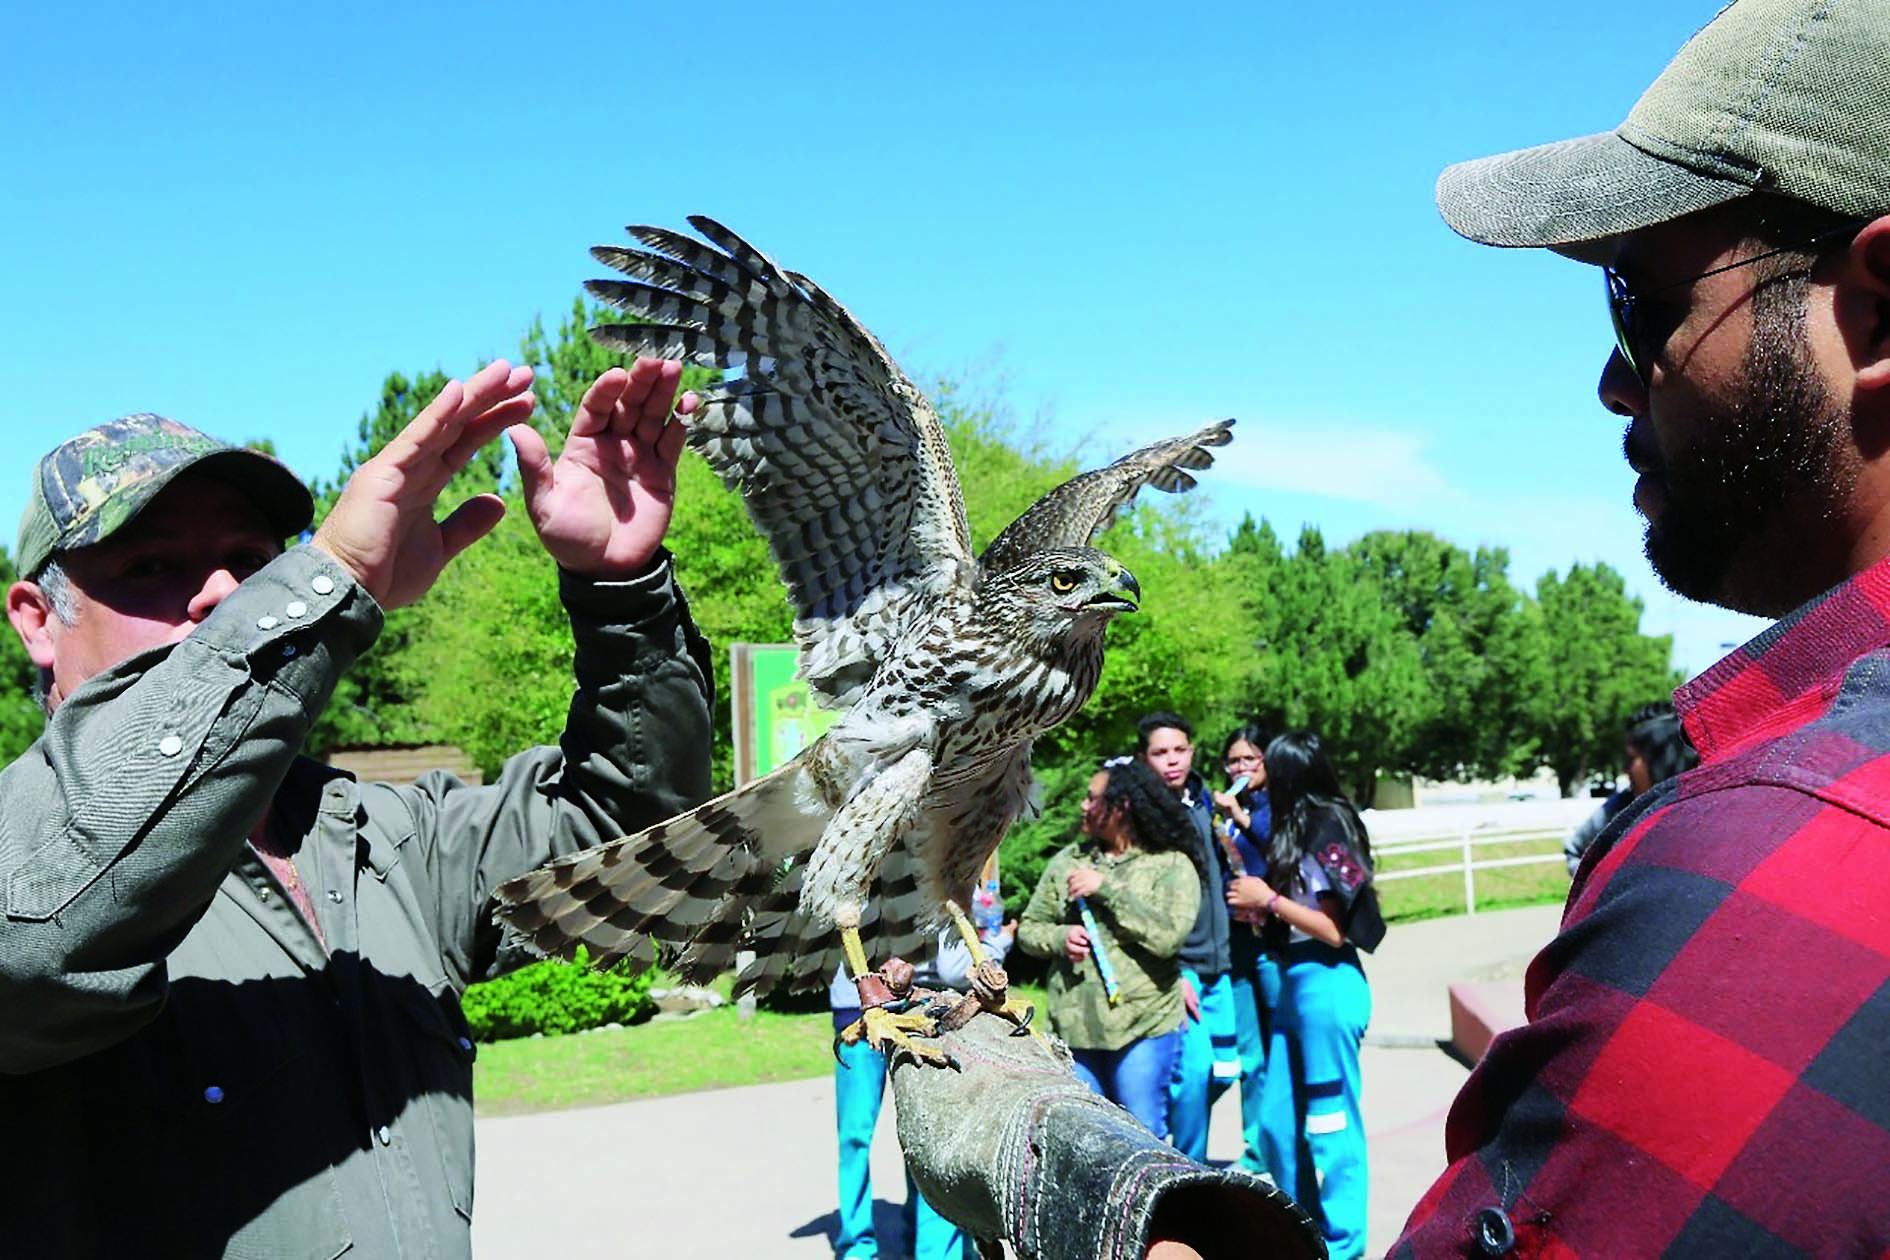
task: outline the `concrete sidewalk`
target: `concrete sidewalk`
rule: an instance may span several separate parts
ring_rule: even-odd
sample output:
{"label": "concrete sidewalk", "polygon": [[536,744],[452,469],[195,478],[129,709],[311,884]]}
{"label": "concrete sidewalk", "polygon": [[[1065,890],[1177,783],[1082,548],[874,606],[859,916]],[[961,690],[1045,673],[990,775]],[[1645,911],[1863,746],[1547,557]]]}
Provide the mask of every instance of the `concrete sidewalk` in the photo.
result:
{"label": "concrete sidewalk", "polygon": [[[479,1119],[477,1127],[479,1169],[475,1253],[488,1260],[600,1260],[649,1255],[737,1260],[771,1257],[826,1260],[834,1217],[836,1158],[831,1080],[821,1078],[561,1112]],[[1450,1033],[1447,985],[1455,980],[1515,979],[1556,929],[1561,907],[1545,906],[1393,926],[1378,955],[1367,960],[1375,1010],[1362,1061],[1371,1176],[1371,1255],[1392,1242],[1413,1204],[1444,1166],[1442,1139],[1445,1114],[1467,1071],[1438,1046]],[[902,1167],[888,1110],[872,1151],[883,1254],[897,1257],[901,1234],[894,1205],[904,1200]],[[1239,1102],[1231,1090],[1215,1107],[1210,1128],[1210,1160],[1231,1161],[1241,1152]]]}

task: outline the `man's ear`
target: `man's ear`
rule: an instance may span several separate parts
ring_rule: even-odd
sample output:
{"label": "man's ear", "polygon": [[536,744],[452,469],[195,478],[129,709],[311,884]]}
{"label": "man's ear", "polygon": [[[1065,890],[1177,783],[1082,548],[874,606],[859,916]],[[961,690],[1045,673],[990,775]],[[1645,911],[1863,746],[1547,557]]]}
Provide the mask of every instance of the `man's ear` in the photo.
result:
{"label": "man's ear", "polygon": [[28,581],[16,581],[7,591],[6,597],[8,618],[25,647],[33,665],[42,670],[49,670],[53,667],[54,655],[50,626],[55,617],[50,601],[38,585]]}
{"label": "man's ear", "polygon": [[1874,396],[1880,405],[1890,404],[1890,214],[1868,223],[1852,241],[1842,287],[1848,291],[1839,296],[1837,318],[1855,364],[1857,392]]}

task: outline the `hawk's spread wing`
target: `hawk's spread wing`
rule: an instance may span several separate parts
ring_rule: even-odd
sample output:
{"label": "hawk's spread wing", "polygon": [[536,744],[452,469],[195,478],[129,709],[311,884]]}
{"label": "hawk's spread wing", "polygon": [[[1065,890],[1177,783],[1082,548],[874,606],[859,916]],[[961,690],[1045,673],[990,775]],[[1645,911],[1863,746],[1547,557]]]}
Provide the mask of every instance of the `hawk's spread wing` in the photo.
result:
{"label": "hawk's spread wing", "polygon": [[1100,469],[1082,474],[1047,493],[988,545],[979,562],[988,569],[1002,570],[1047,547],[1090,545],[1145,485],[1174,494],[1192,488],[1197,482],[1188,470],[1206,469],[1214,462],[1210,448],[1229,444],[1234,421],[1227,418],[1190,435],[1150,444]]}
{"label": "hawk's spread wing", "polygon": [[939,593],[969,581],[972,563],[964,506],[940,424],[931,406],[880,345],[841,305],[804,276],[788,273],[720,224],[695,215],[689,221],[718,249],[656,226],[626,229],[647,250],[596,246],[592,256],[633,279],[588,281],[592,295],[652,323],[594,327],[592,337],[615,349],[745,372],[691,417],[689,439],[726,483],[739,489],[790,590],[802,672],[819,698],[838,707],[850,703],[927,593]]}

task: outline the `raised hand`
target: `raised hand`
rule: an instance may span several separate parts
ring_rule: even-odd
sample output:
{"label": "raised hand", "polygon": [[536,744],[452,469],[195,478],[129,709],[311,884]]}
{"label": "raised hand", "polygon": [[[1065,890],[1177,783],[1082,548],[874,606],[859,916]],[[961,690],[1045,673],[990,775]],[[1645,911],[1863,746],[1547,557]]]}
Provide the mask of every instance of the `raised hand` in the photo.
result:
{"label": "raised hand", "polygon": [[452,381],[403,431],[357,468],[313,539],[313,545],[330,553],[383,608],[393,609],[413,603],[430,589],[447,562],[496,526],[506,510],[497,495],[475,495],[436,523],[436,504],[448,481],[471,461],[477,451],[502,431],[525,420],[533,410],[532,371],[500,360],[487,365],[466,382]]}
{"label": "raised hand", "polygon": [[616,367],[602,374],[584,395],[562,453],[554,465],[542,436],[526,425],[508,432],[516,451],[526,507],[545,549],[564,568],[583,575],[607,579],[631,577],[646,568],[664,538],[673,510],[676,466],[687,433],[681,418],[695,410],[698,400],[692,392],[675,398],[681,375],[680,363],[639,358],[629,371]]}

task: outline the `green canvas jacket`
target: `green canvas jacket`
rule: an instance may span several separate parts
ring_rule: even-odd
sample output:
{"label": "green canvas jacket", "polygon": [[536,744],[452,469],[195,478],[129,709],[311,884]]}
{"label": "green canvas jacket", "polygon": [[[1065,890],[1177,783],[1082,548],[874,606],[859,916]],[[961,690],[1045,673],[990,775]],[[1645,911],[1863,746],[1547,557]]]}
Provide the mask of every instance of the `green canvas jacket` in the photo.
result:
{"label": "green canvas jacket", "polygon": [[[1144,1038],[1162,1035],[1179,1027],[1183,1014],[1178,953],[1196,919],[1201,885],[1193,864],[1180,852],[1149,852],[1133,847],[1113,858],[1086,841],[1063,849],[1050,860],[1018,924],[1017,943],[1023,951],[1052,959],[1048,982],[1048,1012],[1054,1032],[1074,1049],[1116,1050]],[[1062,950],[1069,926],[1081,922],[1074,902],[1067,896],[1067,877],[1085,863],[1103,871],[1105,881],[1087,901],[1119,985],[1118,1003],[1110,1005],[1093,955],[1080,965],[1071,964]]]}
{"label": "green canvas jacket", "polygon": [[[242,584],[182,643],[143,654],[91,680],[60,705],[39,742],[0,775],[0,1107],[12,1146],[0,1256],[466,1257],[471,1251],[474,1050],[458,999],[467,984],[523,959],[491,922],[493,886],[547,860],[655,822],[704,799],[709,789],[709,655],[663,560],[652,574],[621,584],[559,578],[576,637],[577,689],[560,745],[525,751],[482,787],[436,772],[409,786],[365,784],[298,753],[339,675],[379,632],[381,611],[323,552],[297,546]],[[245,840],[269,808],[276,835],[301,838],[294,863],[315,904],[319,940]]]}

